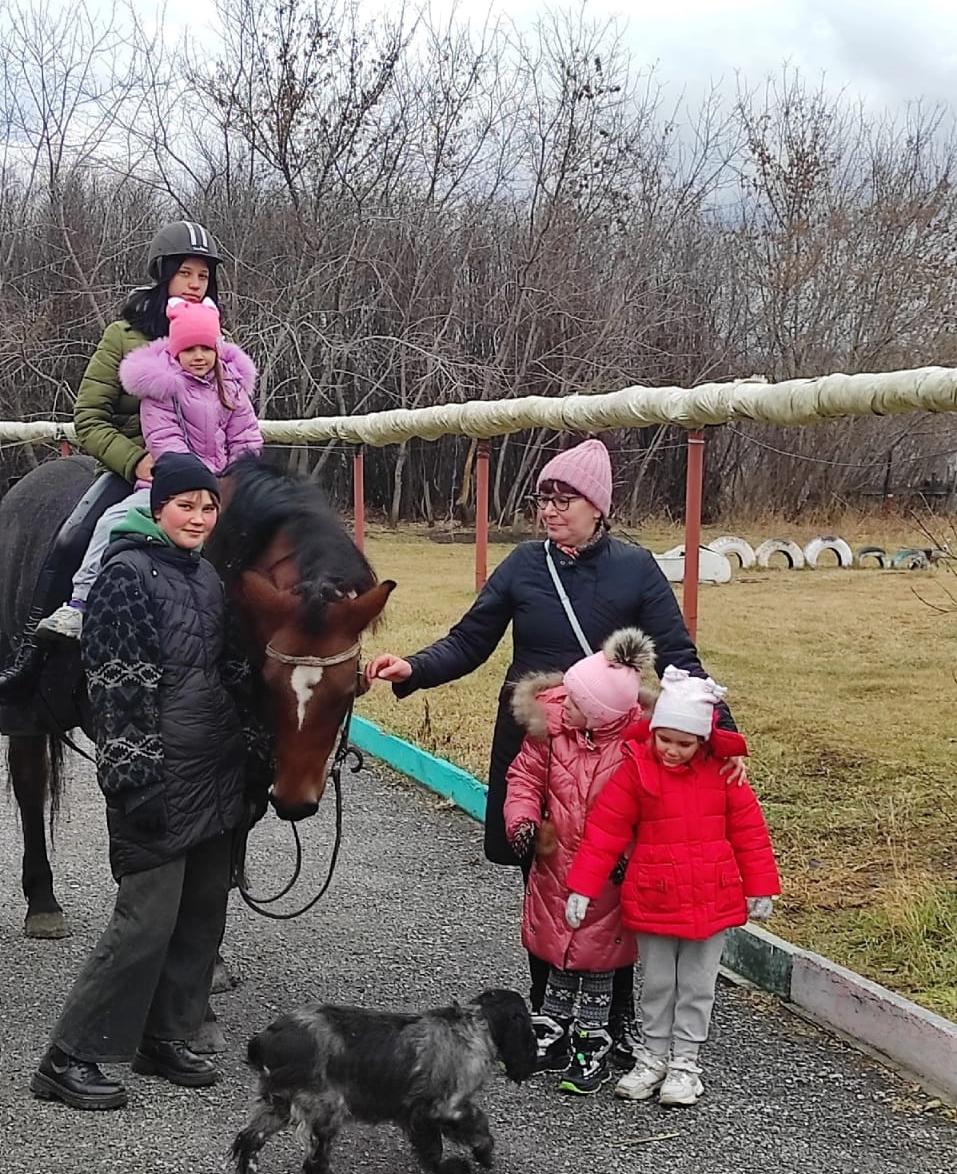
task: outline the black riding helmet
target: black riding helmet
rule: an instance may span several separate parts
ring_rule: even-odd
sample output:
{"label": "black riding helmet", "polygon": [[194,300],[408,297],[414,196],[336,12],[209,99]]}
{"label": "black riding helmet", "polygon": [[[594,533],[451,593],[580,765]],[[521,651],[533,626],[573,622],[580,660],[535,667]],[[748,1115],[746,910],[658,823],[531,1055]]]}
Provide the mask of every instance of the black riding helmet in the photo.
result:
{"label": "black riding helmet", "polygon": [[149,244],[147,268],[150,278],[154,281],[160,281],[160,264],[163,258],[173,256],[194,256],[207,259],[216,264],[223,260],[218,244],[205,227],[196,222],[182,220],[169,223],[160,228]]}

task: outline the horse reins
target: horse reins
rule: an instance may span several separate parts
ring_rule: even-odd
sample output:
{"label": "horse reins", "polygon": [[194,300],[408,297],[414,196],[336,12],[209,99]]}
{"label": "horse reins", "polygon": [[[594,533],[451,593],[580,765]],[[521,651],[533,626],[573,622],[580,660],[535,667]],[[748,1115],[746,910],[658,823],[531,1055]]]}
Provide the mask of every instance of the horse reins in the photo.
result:
{"label": "horse reins", "polygon": [[[342,832],[342,795],[341,770],[352,755],[355,763],[350,768],[353,774],[362,769],[363,759],[359,750],[350,746],[348,741],[355,698],[353,694],[340,727],[339,737],[330,772],[335,796],[335,835],[327,873],[321,888],[309,902],[297,910],[285,913],[276,912],[264,907],[278,902],[293,889],[301,874],[303,855],[301,840],[296,822],[292,823],[296,854],[296,860],[292,876],[285,886],[271,896],[259,898],[253,896],[248,890],[245,872],[246,848],[251,825],[245,826],[237,837],[233,871],[233,880],[242,899],[253,911],[273,920],[292,920],[308,912],[324,896],[332,881],[341,846]],[[357,643],[343,652],[325,657],[304,655],[298,656],[281,652],[268,643],[265,649],[266,656],[286,665],[312,667],[331,667],[361,657],[361,645]]]}

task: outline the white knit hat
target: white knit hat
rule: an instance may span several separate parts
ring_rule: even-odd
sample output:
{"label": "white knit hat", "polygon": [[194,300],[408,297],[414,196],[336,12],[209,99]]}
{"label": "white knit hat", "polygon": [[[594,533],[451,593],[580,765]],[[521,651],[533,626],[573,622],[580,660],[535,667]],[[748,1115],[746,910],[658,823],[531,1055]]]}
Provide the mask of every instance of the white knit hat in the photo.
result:
{"label": "white knit hat", "polygon": [[662,727],[708,738],[712,732],[714,708],[726,694],[727,690],[711,679],[692,676],[685,670],[669,666],[664,671],[661,678],[661,690],[656,702],[650,725],[652,729]]}

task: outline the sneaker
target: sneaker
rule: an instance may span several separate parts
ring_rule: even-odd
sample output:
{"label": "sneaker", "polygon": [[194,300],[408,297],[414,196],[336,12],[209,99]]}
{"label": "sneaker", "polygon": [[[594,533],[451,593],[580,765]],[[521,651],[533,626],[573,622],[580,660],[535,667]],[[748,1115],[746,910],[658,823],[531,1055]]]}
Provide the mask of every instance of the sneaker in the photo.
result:
{"label": "sneaker", "polygon": [[96,1064],[71,1057],[56,1046],[51,1046],[44,1055],[30,1082],[31,1091],[39,1099],[58,1100],[75,1109],[84,1110],[105,1110],[123,1107],[127,1104],[127,1093],[122,1084],[104,1075]]}
{"label": "sneaker", "polygon": [[35,633],[38,640],[49,641],[77,641],[81,638],[83,623],[83,612],[79,609],[64,603],[49,616],[41,620],[37,625]]}
{"label": "sneaker", "polygon": [[564,1072],[571,1059],[571,1021],[555,1018],[548,1015],[538,1014],[532,1016],[532,1023],[538,1046],[538,1053],[535,1072]]}
{"label": "sneaker", "polygon": [[624,1015],[612,1016],[609,1027],[613,1042],[610,1059],[613,1066],[627,1071],[632,1069],[636,1062],[640,1048],[640,1033],[634,1013],[633,1011]]}
{"label": "sneaker", "polygon": [[675,1057],[668,1065],[667,1073],[659,1093],[659,1103],[666,1105],[694,1105],[705,1090],[700,1078],[701,1069],[694,1060],[686,1057]]}
{"label": "sneaker", "polygon": [[599,1091],[602,1085],[610,1079],[609,1055],[612,1045],[611,1035],[602,1029],[583,1029],[578,1027],[573,1034],[571,1061],[559,1084],[559,1090],[579,1095],[590,1095]]}
{"label": "sneaker", "polygon": [[645,1100],[651,1097],[665,1079],[668,1071],[668,1063],[665,1057],[655,1055],[639,1044],[633,1068],[619,1080],[614,1091],[618,1098],[636,1100]]}

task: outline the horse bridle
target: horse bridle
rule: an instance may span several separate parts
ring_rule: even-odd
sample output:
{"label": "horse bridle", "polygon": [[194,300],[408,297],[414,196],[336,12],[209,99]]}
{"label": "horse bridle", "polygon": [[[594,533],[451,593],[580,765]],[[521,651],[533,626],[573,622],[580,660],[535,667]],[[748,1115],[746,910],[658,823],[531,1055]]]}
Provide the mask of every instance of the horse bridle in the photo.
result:
{"label": "horse bridle", "polygon": [[[341,845],[342,833],[342,799],[341,770],[351,755],[354,761],[349,770],[354,774],[363,768],[363,758],[359,750],[349,745],[348,741],[355,698],[353,693],[339,730],[339,737],[330,772],[335,796],[335,837],[325,880],[316,895],[300,909],[286,913],[279,913],[264,907],[278,902],[290,892],[300,877],[303,859],[302,845],[296,821],[292,823],[296,854],[296,861],[291,879],[283,888],[269,897],[255,898],[248,890],[245,872],[246,847],[251,825],[245,826],[237,837],[235,857],[233,865],[233,880],[242,899],[253,911],[273,920],[292,920],[308,912],[324,896],[332,881]],[[265,648],[265,656],[286,665],[324,668],[342,664],[352,659],[358,662],[361,655],[361,643],[357,643],[342,652],[326,656],[294,655],[278,651],[269,641]]]}

